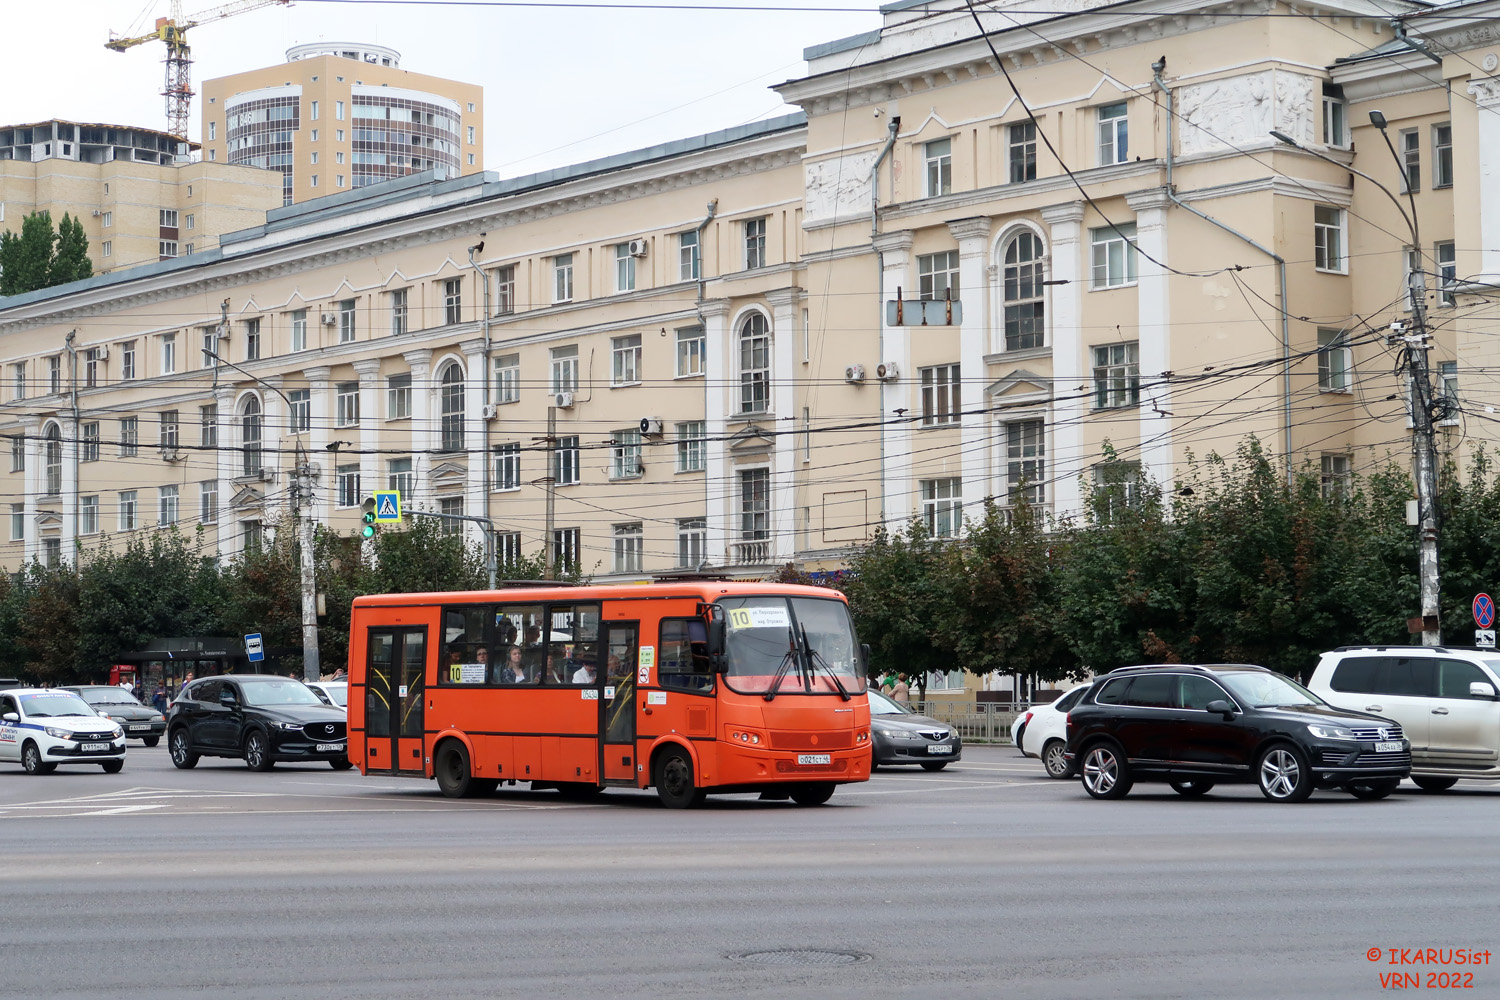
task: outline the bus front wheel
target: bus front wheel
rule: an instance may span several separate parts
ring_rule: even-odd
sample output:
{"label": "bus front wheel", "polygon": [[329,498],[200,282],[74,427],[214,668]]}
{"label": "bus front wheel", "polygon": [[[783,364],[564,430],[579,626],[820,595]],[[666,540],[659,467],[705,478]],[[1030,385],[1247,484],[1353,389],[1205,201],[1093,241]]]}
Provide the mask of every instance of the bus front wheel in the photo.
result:
{"label": "bus front wheel", "polygon": [[700,805],[706,797],[706,791],[695,787],[693,765],[687,753],[678,746],[665,750],[657,756],[653,770],[653,781],[660,801],[668,808],[680,809]]}
{"label": "bus front wheel", "polygon": [[465,747],[454,739],[442,745],[436,756],[434,771],[437,784],[444,795],[451,798],[469,797],[481,793],[483,783],[473,778],[469,756]]}

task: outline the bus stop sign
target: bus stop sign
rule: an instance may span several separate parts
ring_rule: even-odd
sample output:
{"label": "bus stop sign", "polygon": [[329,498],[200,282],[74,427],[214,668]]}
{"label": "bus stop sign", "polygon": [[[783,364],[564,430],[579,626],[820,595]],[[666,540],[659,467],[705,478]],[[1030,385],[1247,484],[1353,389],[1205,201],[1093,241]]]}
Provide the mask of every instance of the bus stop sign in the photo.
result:
{"label": "bus stop sign", "polygon": [[258,662],[264,660],[264,654],[262,638],[262,634],[258,633],[245,634],[244,640],[247,658],[251,662]]}

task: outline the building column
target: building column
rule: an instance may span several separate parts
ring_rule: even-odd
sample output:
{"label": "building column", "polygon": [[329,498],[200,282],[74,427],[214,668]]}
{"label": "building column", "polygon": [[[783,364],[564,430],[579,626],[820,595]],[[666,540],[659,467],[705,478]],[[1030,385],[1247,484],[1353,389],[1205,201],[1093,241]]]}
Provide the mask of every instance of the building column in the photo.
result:
{"label": "building column", "polygon": [[704,324],[705,344],[705,390],[704,413],[706,437],[704,510],[706,521],[705,558],[710,565],[725,566],[731,563],[729,545],[734,525],[732,513],[737,487],[732,480],[726,440],[728,400],[739,389],[730,383],[732,349],[729,327],[730,304],[726,299],[702,302],[699,311]]}
{"label": "building column", "polygon": [[69,416],[58,418],[62,435],[62,493],[61,497],[62,515],[60,557],[60,565],[72,565],[76,559],[74,550],[77,533],[79,453],[78,436],[80,428],[77,420]]}
{"label": "building column", "polygon": [[1147,384],[1171,369],[1169,274],[1163,266],[1168,263],[1166,219],[1169,201],[1163,189],[1153,189],[1142,194],[1127,196],[1127,204],[1136,214],[1138,257],[1138,360],[1142,386],[1139,409],[1141,474],[1166,490],[1171,489],[1174,480],[1173,435],[1170,387],[1164,384]]}
{"label": "building column", "polygon": [[[486,463],[491,461],[486,439],[487,422],[483,416],[484,398],[483,389],[486,377],[485,342],[481,339],[463,342],[460,346],[464,355],[466,376],[464,401],[466,466],[464,513],[469,516],[488,516],[488,499],[485,488]],[[464,522],[463,529],[466,540],[472,544],[485,545],[484,529],[472,522]]]}
{"label": "building column", "polygon": [[[1491,77],[1471,81],[1466,87],[1476,106],[1477,156],[1472,162],[1477,162],[1479,176],[1475,192],[1478,196],[1479,236],[1479,267],[1474,282],[1488,284],[1500,284],[1500,77]],[[1462,276],[1467,271],[1461,263],[1456,272]]]}
{"label": "building column", "polygon": [[217,499],[218,507],[215,529],[217,554],[222,557],[229,543],[233,542],[232,500],[233,480],[239,473],[240,453],[232,449],[238,441],[237,415],[234,407],[235,393],[232,385],[222,384],[215,389],[215,400],[217,405],[216,456]]}
{"label": "building column", "polygon": [[[21,417],[24,437],[23,445],[24,475],[24,528],[23,561],[27,564],[40,558],[40,532],[37,520],[39,514],[37,502],[45,476],[44,467],[45,449],[40,439],[41,429],[41,419],[30,415]],[[118,502],[118,492],[114,498]]]}
{"label": "building column", "polygon": [[909,292],[913,286],[909,278],[913,235],[910,230],[877,235],[872,242],[882,256],[881,300],[876,304],[880,312],[880,351],[877,363],[895,363],[900,373],[895,381],[878,381],[879,412],[877,416],[881,447],[881,522],[886,528],[899,529],[912,517],[915,485],[911,480],[911,429],[906,423],[892,423],[898,418],[897,409],[909,415],[920,403],[916,396],[918,390],[910,364],[909,336],[906,327],[887,325],[885,303]]}
{"label": "building column", "polygon": [[[1076,387],[1088,384],[1089,374],[1080,325],[1084,275],[1082,267],[1082,221],[1085,207],[1077,202],[1044,208],[1041,213],[1050,235],[1048,255],[1051,270],[1044,278],[1055,283],[1046,304],[1052,315],[1048,328],[1051,338],[1054,386],[1064,387],[1053,396],[1052,426],[1046,429],[1050,444],[1051,493],[1053,514],[1060,517],[1081,512],[1083,504],[1079,478],[1086,463],[1083,440],[1083,420],[1088,406],[1087,398],[1080,398]],[[1003,435],[998,447],[1005,448]]]}
{"label": "building column", "polygon": [[359,422],[357,447],[363,451],[359,456],[360,474],[360,500],[362,501],[380,487],[378,481],[380,456],[375,451],[379,446],[379,435],[378,431],[380,420],[378,413],[380,398],[379,385],[380,359],[363,359],[353,363],[359,386]]}
{"label": "building column", "polygon": [[402,357],[410,367],[412,386],[411,411],[411,445],[413,461],[413,497],[402,497],[403,506],[410,504],[414,509],[419,497],[424,501],[430,496],[430,453],[433,446],[435,424],[432,402],[434,396],[431,385],[431,360],[433,352],[428,348],[403,353]]}
{"label": "building column", "polygon": [[330,485],[334,480],[333,470],[328,467],[330,460],[336,460],[336,456],[326,451],[334,421],[331,367],[321,366],[303,370],[310,388],[310,422],[307,434],[306,462],[320,469],[320,473],[312,477],[312,499],[309,505],[309,514],[316,524],[327,524],[331,509]]}
{"label": "building column", "polygon": [[772,363],[773,367],[772,404],[775,421],[773,426],[778,432],[775,438],[771,473],[770,514],[772,559],[779,564],[789,561],[794,557],[797,547],[795,508],[796,433],[795,364],[799,355],[800,307],[804,297],[804,290],[795,286],[768,292],[765,297],[773,312]]}
{"label": "building column", "polygon": [[979,517],[981,503],[990,492],[990,449],[984,445],[988,417],[983,412],[985,378],[986,329],[985,300],[988,250],[991,234],[991,219],[984,217],[949,222],[948,228],[959,244],[959,287],[964,316],[959,331],[960,374],[963,382],[960,398],[962,412],[960,430],[961,441],[962,499],[964,513]]}

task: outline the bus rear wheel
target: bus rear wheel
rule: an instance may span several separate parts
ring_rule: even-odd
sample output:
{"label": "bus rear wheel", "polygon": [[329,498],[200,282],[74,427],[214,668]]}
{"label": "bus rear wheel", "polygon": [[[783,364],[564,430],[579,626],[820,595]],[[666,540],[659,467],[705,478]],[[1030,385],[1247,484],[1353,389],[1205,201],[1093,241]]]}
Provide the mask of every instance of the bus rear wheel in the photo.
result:
{"label": "bus rear wheel", "polygon": [[801,784],[793,786],[789,789],[790,798],[799,805],[808,806],[822,805],[830,799],[836,787],[833,782],[818,782]]}
{"label": "bus rear wheel", "polygon": [[653,781],[660,801],[668,808],[681,809],[700,805],[706,799],[706,791],[695,787],[693,765],[687,753],[679,747],[673,747],[665,750],[657,756],[653,769]]}
{"label": "bus rear wheel", "polygon": [[465,747],[457,741],[451,740],[440,747],[436,756],[434,772],[438,787],[444,795],[451,798],[471,797],[482,792],[482,783],[473,777],[469,756]]}

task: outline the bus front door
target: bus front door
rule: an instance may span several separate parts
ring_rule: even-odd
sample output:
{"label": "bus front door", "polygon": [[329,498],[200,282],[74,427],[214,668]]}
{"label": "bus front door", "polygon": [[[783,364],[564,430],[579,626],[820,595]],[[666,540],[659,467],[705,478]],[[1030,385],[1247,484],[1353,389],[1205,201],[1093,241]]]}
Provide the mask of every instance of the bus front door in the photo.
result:
{"label": "bus front door", "polygon": [[370,628],[367,642],[369,662],[366,677],[365,708],[366,742],[366,771],[420,775],[424,773],[424,723],[423,708],[426,655],[426,627],[407,628]]}
{"label": "bus front door", "polygon": [[624,785],[634,787],[638,784],[635,762],[636,718],[635,696],[637,663],[639,652],[639,624],[635,622],[616,622],[606,622],[606,696],[601,703],[604,707],[601,773],[606,785]]}

